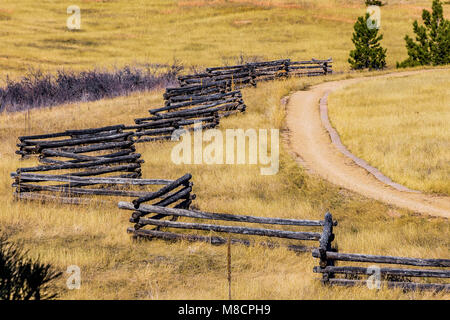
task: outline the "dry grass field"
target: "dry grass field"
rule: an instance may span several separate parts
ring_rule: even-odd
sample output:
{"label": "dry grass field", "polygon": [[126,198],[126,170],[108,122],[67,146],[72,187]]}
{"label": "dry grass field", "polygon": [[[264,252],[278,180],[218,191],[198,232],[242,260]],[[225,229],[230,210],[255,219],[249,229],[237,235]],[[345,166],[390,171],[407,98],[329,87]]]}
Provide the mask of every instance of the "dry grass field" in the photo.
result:
{"label": "dry grass field", "polygon": [[[305,0],[239,1],[177,1],[169,0],[133,1],[81,1],[82,31],[70,32],[65,29],[66,4],[54,1],[22,1],[2,0],[0,7],[0,39],[3,44],[0,54],[0,75],[20,76],[31,66],[53,71],[62,67],[81,70],[98,66],[109,68],[132,62],[170,63],[177,58],[186,66],[195,65],[208,66],[233,61],[241,54],[269,58],[287,57],[301,59],[334,57],[337,71],[346,71],[353,22],[365,11],[361,1]],[[146,116],[149,108],[163,105],[162,91],[132,94],[125,97],[32,110],[28,113],[0,114],[0,230],[44,262],[50,263],[63,273],[71,264],[81,267],[81,289],[69,291],[66,286],[67,273],[56,284],[61,299],[228,299],[226,248],[204,244],[133,241],[127,233],[129,214],[113,205],[92,207],[17,202],[13,201],[10,174],[19,167],[35,164],[36,160],[19,161],[15,151],[18,136],[23,135],[132,122],[134,118]],[[431,258],[449,258],[449,220],[419,215],[378,202],[337,187],[306,171],[298,165],[283,143],[280,149],[280,169],[277,175],[261,176],[257,165],[175,165],[169,160],[173,142],[138,144],[137,150],[145,161],[142,168],[144,178],[174,179],[187,172],[192,173],[197,207],[207,211],[290,218],[321,219],[328,209],[337,220],[336,237],[340,252],[349,252]],[[232,246],[232,297],[238,299],[449,299],[450,294],[423,292],[403,292],[399,289],[374,291],[365,288],[328,288],[321,285],[311,268],[317,263],[310,253],[296,254],[283,249],[237,246]],[[247,112],[223,120],[219,128],[278,128],[285,136],[285,110],[280,100],[290,93],[324,81],[369,75],[360,72],[305,79],[294,79],[258,84],[257,88],[243,89]],[[411,1],[406,5],[397,0],[383,8],[382,31],[386,33],[384,43],[388,49],[390,67],[406,56],[402,37],[411,31],[411,22],[420,16],[422,7],[429,7],[431,1]],[[409,84],[394,80],[398,87],[409,91]]]}
{"label": "dry grass field", "polygon": [[[32,68],[54,71],[62,68],[84,70],[97,66],[108,68],[133,63],[172,63],[175,59],[187,66],[211,66],[233,61],[242,54],[269,59],[289,57],[293,59],[325,58],[332,57],[336,61],[335,71],[348,71],[347,57],[352,45],[351,39],[354,21],[365,12],[364,0],[173,0],[93,1],[85,0],[78,2],[81,12],[81,31],[69,31],[66,27],[68,3],[59,1],[2,0],[0,4],[0,39],[2,46],[0,53],[0,79],[4,80],[5,75],[20,76]],[[381,31],[384,35],[382,45],[388,49],[387,64],[392,67],[407,56],[403,38],[405,34],[412,34],[412,22],[416,19],[420,20],[422,9],[431,7],[431,0],[414,0],[410,1],[390,0],[388,5],[381,8]],[[448,15],[450,11],[447,3],[443,10]]]}
{"label": "dry grass field", "polygon": [[433,193],[450,194],[450,125],[450,108],[450,93],[447,89],[450,85],[450,69],[442,71],[393,79],[373,80],[358,84],[331,95],[329,111],[331,121],[340,134],[343,142],[353,153],[378,168],[393,180],[413,189]]}
{"label": "dry grass field", "polygon": [[[226,275],[226,248],[199,244],[182,243],[172,244],[161,241],[145,242],[133,242],[126,233],[129,214],[114,207],[73,207],[55,204],[16,203],[12,200],[9,173],[27,163],[18,161],[14,154],[16,137],[26,132],[23,114],[2,115],[0,122],[0,139],[4,151],[0,165],[1,182],[0,199],[4,205],[0,214],[0,226],[13,240],[21,242],[34,255],[64,271],[69,265],[79,265],[82,271],[82,285],[80,290],[68,290],[65,285],[66,276],[58,282],[60,297],[67,299],[225,299],[228,293]],[[173,142],[138,145],[138,150],[146,161],[143,166],[144,178],[175,178],[186,172],[193,173],[197,207],[211,211],[297,218],[321,219],[326,210],[330,210],[339,222],[337,229],[337,242],[341,251],[418,257],[439,258],[448,257],[449,239],[442,234],[448,234],[449,223],[444,219],[416,216],[404,210],[392,208],[338,188],[314,176],[309,175],[299,167],[284,147],[281,149],[279,174],[271,176],[261,176],[256,165],[231,166],[207,165],[177,166],[168,161]],[[448,299],[449,295],[414,292],[404,293],[399,290],[372,291],[365,288],[324,288],[315,280],[318,276],[311,272],[315,262],[310,254],[295,254],[282,249],[247,248],[240,246],[232,246],[233,297],[240,299]],[[53,131],[68,128],[83,128],[131,121],[133,115],[140,114],[150,106],[162,104],[161,92],[134,95],[129,97],[31,111],[30,132]],[[279,100],[291,91],[304,88],[310,83],[325,80],[316,78],[268,83],[244,90],[244,98],[248,106],[247,113],[225,119],[221,125],[221,130],[228,128],[283,128],[284,110]],[[344,76],[329,76],[328,79],[338,79]]]}

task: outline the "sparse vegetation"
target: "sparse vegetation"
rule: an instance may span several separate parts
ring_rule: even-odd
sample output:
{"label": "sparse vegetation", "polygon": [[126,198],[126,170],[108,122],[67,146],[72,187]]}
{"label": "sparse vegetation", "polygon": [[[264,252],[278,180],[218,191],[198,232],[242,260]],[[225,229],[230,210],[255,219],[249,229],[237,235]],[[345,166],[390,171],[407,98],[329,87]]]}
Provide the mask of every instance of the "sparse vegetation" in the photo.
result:
{"label": "sparse vegetation", "polygon": [[182,68],[177,63],[170,66],[148,65],[145,69],[127,66],[119,70],[111,71],[95,70],[77,73],[62,70],[58,71],[56,76],[49,74],[44,74],[40,71],[33,71],[19,81],[15,82],[7,79],[5,88],[0,88],[0,112],[10,112],[19,111],[46,106],[51,106],[66,103],[82,101],[91,101],[125,95],[135,91],[142,91],[159,89],[175,83],[177,74]]}

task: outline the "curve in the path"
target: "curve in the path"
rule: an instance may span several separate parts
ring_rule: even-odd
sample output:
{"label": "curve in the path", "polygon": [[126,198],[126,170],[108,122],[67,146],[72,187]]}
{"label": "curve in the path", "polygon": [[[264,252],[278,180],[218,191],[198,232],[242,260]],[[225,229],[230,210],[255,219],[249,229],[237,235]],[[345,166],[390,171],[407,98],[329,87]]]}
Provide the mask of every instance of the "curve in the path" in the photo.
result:
{"label": "curve in the path", "polygon": [[352,84],[376,78],[407,76],[421,72],[430,72],[434,70],[402,72],[373,77],[368,77],[328,82],[315,86],[307,91],[299,91],[290,96],[287,105],[287,125],[290,132],[289,139],[290,149],[300,157],[302,165],[326,179],[335,184],[363,195],[393,205],[409,209],[416,212],[450,218],[450,197],[424,194],[406,187],[394,182],[363,160],[357,157],[347,150],[340,140],[339,135],[329,122],[326,102],[329,94]]}

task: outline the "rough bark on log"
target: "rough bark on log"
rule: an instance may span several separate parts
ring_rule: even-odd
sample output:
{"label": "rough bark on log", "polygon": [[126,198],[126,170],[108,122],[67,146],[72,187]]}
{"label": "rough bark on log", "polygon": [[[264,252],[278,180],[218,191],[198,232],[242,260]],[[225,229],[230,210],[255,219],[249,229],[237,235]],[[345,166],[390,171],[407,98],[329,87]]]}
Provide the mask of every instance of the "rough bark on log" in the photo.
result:
{"label": "rough bark on log", "polygon": [[[352,254],[336,252],[330,252],[326,252],[327,259],[343,261],[366,262],[376,263],[391,264],[398,264],[418,266],[439,267],[450,267],[450,259],[428,259],[408,258],[404,257],[384,256],[375,255],[357,254]],[[319,258],[320,256],[318,250],[313,250],[312,253],[313,257]]]}
{"label": "rough bark on log", "polygon": [[307,232],[297,232],[280,230],[256,228],[251,228],[235,226],[230,226],[207,224],[190,223],[151,219],[143,218],[139,218],[139,225],[152,225],[171,228],[192,229],[198,230],[230,233],[252,235],[262,236],[283,238],[299,240],[317,240],[321,237],[319,233]]}

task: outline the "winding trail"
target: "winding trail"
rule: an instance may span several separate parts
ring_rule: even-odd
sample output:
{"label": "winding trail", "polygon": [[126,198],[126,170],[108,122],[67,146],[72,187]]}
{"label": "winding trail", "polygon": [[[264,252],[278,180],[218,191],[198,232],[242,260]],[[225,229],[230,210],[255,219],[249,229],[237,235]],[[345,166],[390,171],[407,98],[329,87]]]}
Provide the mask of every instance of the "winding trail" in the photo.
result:
{"label": "winding trail", "polygon": [[290,96],[287,105],[287,126],[289,130],[289,148],[299,157],[298,161],[309,170],[321,176],[332,183],[371,198],[396,206],[406,208],[419,213],[450,218],[450,197],[430,195],[409,189],[392,181],[376,169],[372,167],[363,160],[358,158],[349,152],[341,142],[337,133],[329,122],[327,108],[327,98],[330,93],[356,83],[363,81],[380,78],[408,76],[422,72],[431,72],[435,70],[421,70],[417,71],[402,72],[377,76],[328,82],[317,85],[306,91],[298,91]]}

